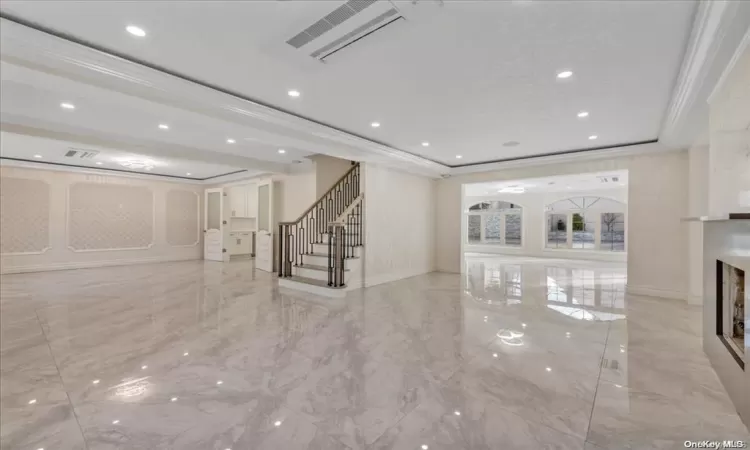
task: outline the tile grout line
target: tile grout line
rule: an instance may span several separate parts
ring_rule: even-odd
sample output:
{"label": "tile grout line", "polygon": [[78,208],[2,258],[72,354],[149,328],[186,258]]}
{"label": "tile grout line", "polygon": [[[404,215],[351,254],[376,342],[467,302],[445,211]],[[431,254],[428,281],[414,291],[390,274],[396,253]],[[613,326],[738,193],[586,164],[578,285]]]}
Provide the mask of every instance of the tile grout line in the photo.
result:
{"label": "tile grout line", "polygon": [[50,344],[49,339],[38,315],[38,310],[34,308],[35,315],[39,326],[43,334],[51,356],[56,368],[60,382],[68,400],[70,406],[83,440],[85,448],[88,449],[89,447],[84,431],[81,425],[74,405],[62,377],[59,366]]}
{"label": "tile grout line", "polygon": [[600,360],[599,373],[594,393],[589,421],[585,438],[584,443],[584,447],[589,438],[590,430],[597,397],[598,393],[598,388],[601,381],[602,367],[603,362],[606,354],[609,337],[611,332],[612,322],[610,322],[608,326],[607,333],[607,337],[605,340],[602,356]]}

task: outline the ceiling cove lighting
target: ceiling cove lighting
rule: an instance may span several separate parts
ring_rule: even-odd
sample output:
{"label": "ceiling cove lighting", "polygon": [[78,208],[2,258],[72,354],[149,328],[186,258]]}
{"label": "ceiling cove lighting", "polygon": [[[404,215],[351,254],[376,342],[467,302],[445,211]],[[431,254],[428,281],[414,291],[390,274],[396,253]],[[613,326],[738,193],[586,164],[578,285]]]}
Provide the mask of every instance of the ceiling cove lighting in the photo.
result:
{"label": "ceiling cove lighting", "polygon": [[226,142],[230,144],[234,144],[236,141],[234,139],[228,138]]}
{"label": "ceiling cove lighting", "polygon": [[168,128],[170,127],[166,124],[159,124],[159,126],[157,126],[161,129],[166,130],[170,129]]}
{"label": "ceiling cove lighting", "polygon": [[70,103],[64,102],[59,105],[64,109],[69,109],[71,110],[75,109],[75,105],[74,105]]}
{"label": "ceiling cove lighting", "polygon": [[295,98],[300,96],[301,94],[299,91],[295,90],[290,90],[289,89],[288,94],[291,97],[295,97]]}
{"label": "ceiling cove lighting", "polygon": [[380,123],[378,122],[372,122],[371,125],[371,127],[376,128],[380,127]]}
{"label": "ceiling cove lighting", "polygon": [[565,70],[558,73],[557,76],[558,79],[566,79],[572,76],[573,74],[573,72],[569,70]]}
{"label": "ceiling cove lighting", "polygon": [[130,25],[126,27],[126,31],[127,31],[131,34],[138,37],[144,37],[146,36],[146,32],[142,28],[132,25]]}

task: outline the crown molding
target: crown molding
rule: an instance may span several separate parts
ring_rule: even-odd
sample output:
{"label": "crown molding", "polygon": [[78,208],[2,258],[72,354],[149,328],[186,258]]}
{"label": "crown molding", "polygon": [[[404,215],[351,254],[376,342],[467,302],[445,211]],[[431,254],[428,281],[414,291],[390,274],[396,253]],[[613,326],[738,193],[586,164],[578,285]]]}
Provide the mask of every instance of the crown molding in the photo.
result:
{"label": "crown molding", "polygon": [[708,126],[708,99],[721,79],[722,75],[745,37],[750,26],[750,2],[725,0],[699,2],[681,68],[676,80],[671,100],[663,121],[659,139],[667,145],[675,147],[683,147],[692,144]]}
{"label": "crown molding", "polygon": [[62,38],[47,31],[22,24],[20,19],[1,17],[0,36],[4,45],[0,49],[4,61],[26,67],[166,104],[187,109],[217,118],[232,121],[258,130],[258,134],[279,143],[304,148],[312,152],[343,158],[369,162],[375,162],[429,176],[436,176],[449,171],[448,167],[421,157],[371,141],[311,120],[267,106],[238,94],[129,58],[94,48],[91,44],[76,42],[69,37]]}
{"label": "crown molding", "polygon": [[708,103],[711,104],[719,93],[720,93],[726,83],[728,78],[742,56],[750,47],[750,26],[748,29],[730,61],[725,68],[711,93],[708,98]]}
{"label": "crown molding", "polygon": [[498,171],[516,168],[589,161],[659,153],[670,151],[677,151],[682,149],[669,148],[656,141],[632,144],[597,150],[589,150],[581,152],[555,154],[551,155],[514,160],[464,166],[453,168],[449,175],[456,176],[474,173]]}

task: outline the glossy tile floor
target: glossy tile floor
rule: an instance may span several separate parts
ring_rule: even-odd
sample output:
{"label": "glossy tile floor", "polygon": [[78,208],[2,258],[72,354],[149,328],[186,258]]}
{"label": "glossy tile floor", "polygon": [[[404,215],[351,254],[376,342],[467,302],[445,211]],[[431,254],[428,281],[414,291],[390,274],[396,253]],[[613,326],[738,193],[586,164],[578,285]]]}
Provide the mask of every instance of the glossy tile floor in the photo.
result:
{"label": "glossy tile floor", "polygon": [[675,301],[624,295],[626,275],[622,265],[492,258],[467,260],[468,274],[429,274],[356,292],[343,301],[278,290],[271,275],[252,271],[252,262],[215,263],[189,262],[3,276],[1,282],[2,376],[0,430],[2,449],[81,449],[405,449],[619,449],[682,448],[686,439],[750,439],[700,347],[700,311]]}

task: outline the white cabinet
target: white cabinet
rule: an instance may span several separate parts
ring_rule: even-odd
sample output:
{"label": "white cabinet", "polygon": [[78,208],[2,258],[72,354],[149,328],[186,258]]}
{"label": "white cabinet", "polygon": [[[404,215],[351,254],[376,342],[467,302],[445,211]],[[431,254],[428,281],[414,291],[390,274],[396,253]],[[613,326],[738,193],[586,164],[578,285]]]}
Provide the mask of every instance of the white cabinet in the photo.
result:
{"label": "white cabinet", "polygon": [[252,244],[253,236],[253,232],[249,231],[235,231],[229,233],[229,241],[227,249],[230,255],[242,255],[251,254],[253,251]]}
{"label": "white cabinet", "polygon": [[257,185],[255,184],[246,184],[229,187],[229,193],[231,209],[231,217],[235,217],[252,218],[257,217],[258,194]]}

